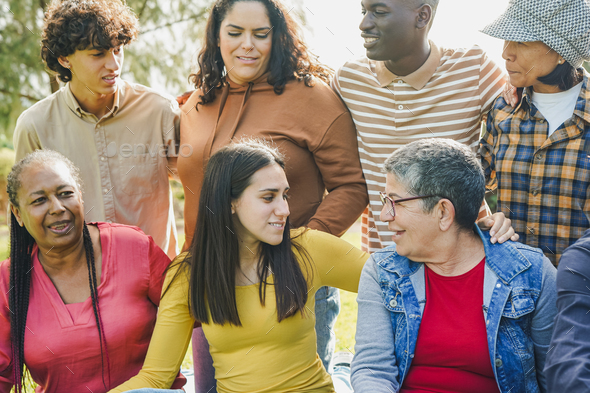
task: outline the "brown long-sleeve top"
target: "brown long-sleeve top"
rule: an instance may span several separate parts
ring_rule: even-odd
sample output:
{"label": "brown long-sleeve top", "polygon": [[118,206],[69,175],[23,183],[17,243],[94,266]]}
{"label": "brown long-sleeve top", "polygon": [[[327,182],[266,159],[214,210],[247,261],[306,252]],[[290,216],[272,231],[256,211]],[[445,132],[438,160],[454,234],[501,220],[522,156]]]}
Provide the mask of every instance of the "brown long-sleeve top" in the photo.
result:
{"label": "brown long-sleeve top", "polygon": [[216,150],[244,136],[264,137],[272,140],[286,157],[286,173],[290,188],[290,221],[294,227],[304,226],[341,236],[360,215],[368,203],[368,194],[360,163],[354,123],[346,107],[329,86],[317,79],[314,87],[307,87],[303,82],[289,81],[281,95],[274,94],[273,86],[266,82],[268,74],[247,85],[240,85],[231,81],[219,91],[214,102],[195,108],[201,94],[197,89],[182,108],[180,144],[178,171],[185,193],[184,221],[185,225],[185,250],[190,245],[195,228],[205,163]]}

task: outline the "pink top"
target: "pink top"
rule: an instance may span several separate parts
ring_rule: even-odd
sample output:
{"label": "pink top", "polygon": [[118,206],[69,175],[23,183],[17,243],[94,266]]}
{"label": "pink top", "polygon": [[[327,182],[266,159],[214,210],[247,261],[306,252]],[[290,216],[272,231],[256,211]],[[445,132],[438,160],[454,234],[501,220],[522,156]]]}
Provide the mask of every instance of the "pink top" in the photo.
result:
{"label": "pink top", "polygon": [[[146,235],[138,228],[118,224],[96,223],[99,229],[102,248],[102,272],[98,293],[110,364],[110,384],[108,378],[106,355],[104,359],[104,376],[106,388],[103,384],[100,344],[91,299],[80,303],[65,305],[37,257],[37,247],[33,252],[33,265],[25,344],[25,363],[38,387],[36,392],[106,392],[109,388],[117,386],[138,373],[143,363],[155,323],[165,271],[170,261],[164,252]],[[9,309],[9,259],[0,263],[0,393],[9,393],[13,384]],[[172,387],[178,388],[184,385],[185,380],[180,373]]]}

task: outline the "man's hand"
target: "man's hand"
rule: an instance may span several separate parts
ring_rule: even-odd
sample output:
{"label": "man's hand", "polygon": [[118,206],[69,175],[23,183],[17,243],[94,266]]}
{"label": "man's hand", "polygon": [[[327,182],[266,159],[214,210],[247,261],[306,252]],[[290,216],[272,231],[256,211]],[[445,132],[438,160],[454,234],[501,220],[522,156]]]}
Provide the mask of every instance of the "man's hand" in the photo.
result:
{"label": "man's hand", "polygon": [[498,212],[491,216],[485,217],[477,221],[476,223],[481,230],[489,230],[491,238],[490,240],[492,244],[498,243],[502,243],[508,240],[517,241],[520,237],[515,232],[511,225],[511,220],[505,217],[504,213]]}
{"label": "man's hand", "polygon": [[513,86],[508,82],[506,82],[502,94],[502,96],[507,103],[508,104],[513,107],[516,107],[522,97],[522,90],[517,88]]}

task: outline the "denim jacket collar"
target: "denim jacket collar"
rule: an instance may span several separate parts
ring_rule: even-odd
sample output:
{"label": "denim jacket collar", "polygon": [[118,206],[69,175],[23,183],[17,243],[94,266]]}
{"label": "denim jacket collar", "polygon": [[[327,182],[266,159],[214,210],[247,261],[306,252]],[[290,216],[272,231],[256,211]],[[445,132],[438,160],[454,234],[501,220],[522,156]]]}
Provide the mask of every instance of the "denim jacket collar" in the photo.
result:
{"label": "denim jacket collar", "polygon": [[[474,225],[474,230],[480,237],[483,243],[486,259],[486,264],[504,284],[508,284],[515,277],[532,266],[531,262],[512,243],[494,244],[490,243],[490,236],[488,231],[484,232],[476,225]],[[377,264],[383,269],[389,272],[394,273],[401,277],[411,276],[417,272],[423,264],[422,263],[414,262],[405,257],[398,255],[394,246],[375,253],[387,252],[388,258],[375,258]]]}

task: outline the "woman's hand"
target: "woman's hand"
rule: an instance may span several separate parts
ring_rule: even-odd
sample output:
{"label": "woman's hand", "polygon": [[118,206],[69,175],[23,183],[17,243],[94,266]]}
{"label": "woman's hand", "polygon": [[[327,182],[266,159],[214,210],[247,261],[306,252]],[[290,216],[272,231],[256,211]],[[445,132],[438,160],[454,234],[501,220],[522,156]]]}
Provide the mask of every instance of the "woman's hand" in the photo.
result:
{"label": "woman's hand", "polygon": [[491,216],[485,217],[477,221],[476,223],[481,230],[489,230],[491,238],[490,240],[492,244],[498,243],[502,243],[508,240],[516,241],[519,239],[519,235],[515,233],[514,229],[511,225],[511,220],[505,217],[504,213],[498,212]]}
{"label": "woman's hand", "polygon": [[513,86],[508,82],[506,82],[502,94],[502,96],[507,103],[512,107],[516,107],[522,96],[522,91]]}
{"label": "woman's hand", "polygon": [[179,106],[181,106],[185,104],[194,91],[193,89],[192,91],[188,91],[179,96],[176,97],[176,101],[178,102]]}

